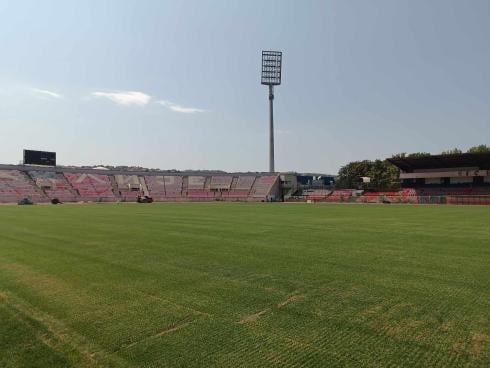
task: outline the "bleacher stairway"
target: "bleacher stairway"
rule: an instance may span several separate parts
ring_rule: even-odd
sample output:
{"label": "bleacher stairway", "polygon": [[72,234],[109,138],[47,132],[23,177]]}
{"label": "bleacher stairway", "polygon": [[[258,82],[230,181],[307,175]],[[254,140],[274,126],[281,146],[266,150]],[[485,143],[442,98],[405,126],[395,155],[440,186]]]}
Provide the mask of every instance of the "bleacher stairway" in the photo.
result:
{"label": "bleacher stairway", "polygon": [[45,191],[38,187],[36,183],[33,179],[29,174],[28,172],[21,172],[21,173],[25,178],[28,183],[33,187],[34,191],[36,191],[42,199],[42,201],[44,201],[48,202],[49,200],[49,198]]}
{"label": "bleacher stairway", "polygon": [[122,198],[121,194],[119,190],[119,188],[114,176],[112,174],[109,178],[112,188],[113,193],[116,198],[120,200]]}

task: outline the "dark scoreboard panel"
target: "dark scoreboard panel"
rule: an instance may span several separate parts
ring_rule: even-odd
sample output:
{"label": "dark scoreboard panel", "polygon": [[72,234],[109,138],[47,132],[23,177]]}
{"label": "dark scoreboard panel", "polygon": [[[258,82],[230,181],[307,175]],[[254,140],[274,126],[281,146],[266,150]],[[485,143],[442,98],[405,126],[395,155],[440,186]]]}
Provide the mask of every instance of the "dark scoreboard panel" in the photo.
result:
{"label": "dark scoreboard panel", "polygon": [[56,166],[56,152],[35,151],[33,150],[24,150],[24,164],[31,165]]}

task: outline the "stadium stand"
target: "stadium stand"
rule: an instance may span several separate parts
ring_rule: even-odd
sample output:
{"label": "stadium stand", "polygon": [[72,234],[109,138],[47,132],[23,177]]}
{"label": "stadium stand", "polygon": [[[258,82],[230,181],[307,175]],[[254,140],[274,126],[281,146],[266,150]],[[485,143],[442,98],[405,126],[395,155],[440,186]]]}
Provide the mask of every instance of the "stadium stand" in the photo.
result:
{"label": "stadium stand", "polygon": [[140,178],[136,175],[115,175],[115,180],[117,184],[119,190],[140,190],[141,185],[139,179]]}
{"label": "stadium stand", "polygon": [[136,202],[137,198],[143,194],[143,188],[140,179],[137,175],[115,175],[114,178],[117,186],[117,190],[120,195],[122,200],[127,201]]}
{"label": "stadium stand", "polygon": [[202,190],[204,189],[205,179],[207,179],[203,176],[188,176],[188,181],[187,190],[193,191],[195,190],[197,191]]}
{"label": "stadium stand", "polygon": [[149,195],[151,197],[156,201],[165,199],[165,181],[163,176],[145,176],[144,178],[146,182],[146,185],[148,189]]}
{"label": "stadium stand", "polygon": [[0,170],[0,202],[5,203],[15,203],[22,199],[27,198],[34,202],[45,202],[49,200],[44,193],[40,190],[28,176],[27,173],[16,170]]}
{"label": "stadium stand", "polygon": [[144,195],[152,197],[154,201],[264,201],[281,198],[279,175],[244,174],[194,175],[180,175],[156,174],[114,171],[108,171],[101,174],[97,169],[67,169],[49,168],[15,165],[0,165],[0,203],[10,203],[17,202],[26,197],[36,203],[58,199],[62,202],[94,201],[98,202],[129,201],[136,201],[139,196]]}
{"label": "stadium stand", "polygon": [[175,176],[148,175],[144,177],[149,194],[155,201],[159,201],[180,200],[183,198],[182,187],[183,189],[183,177],[175,175]]}
{"label": "stadium stand", "polygon": [[355,191],[356,190],[345,189],[347,190],[334,190],[326,199],[326,201],[331,202],[341,202],[350,201],[350,199]]}
{"label": "stadium stand", "polygon": [[267,199],[267,197],[272,190],[273,186],[278,183],[278,176],[259,176],[255,181],[251,191],[251,196],[254,198]]}
{"label": "stadium stand", "polygon": [[[328,191],[315,190],[315,180],[305,175],[296,177],[300,184],[298,189],[303,189],[300,195],[295,194],[292,198],[293,201],[302,200],[337,202],[384,203],[454,204],[490,204],[490,154],[486,153],[477,154],[441,155],[432,156],[393,158],[387,160],[400,169],[400,185],[402,189],[394,191],[382,191],[347,189],[335,190],[329,194]],[[282,183],[287,183],[285,178]]]}
{"label": "stadium stand", "polygon": [[236,183],[235,190],[245,190],[248,192],[251,190],[256,178],[255,176],[239,176]]}
{"label": "stadium stand", "polygon": [[46,171],[29,171],[29,174],[39,188],[45,193],[48,198],[52,200],[57,199],[63,202],[76,202],[80,200],[80,198],[76,192],[70,185],[62,174],[54,172]]}
{"label": "stadium stand", "polygon": [[211,183],[210,178],[203,176],[187,176],[187,198],[192,201],[205,201],[214,200],[215,196],[213,192],[209,190]]}
{"label": "stadium stand", "polygon": [[490,188],[490,154],[486,153],[471,154],[471,153],[452,155],[437,155],[415,158],[392,158],[387,160],[400,169],[400,184],[406,190],[413,191],[405,197],[414,203],[461,204],[489,204]]}
{"label": "stadium stand", "polygon": [[65,173],[64,175],[73,188],[78,191],[80,196],[83,201],[115,201],[116,197],[114,194],[112,185],[109,176],[100,174],[95,174],[75,173]]}
{"label": "stadium stand", "polygon": [[182,192],[183,186],[183,177],[181,176],[164,176],[165,196],[168,198],[181,198],[183,194]]}
{"label": "stadium stand", "polygon": [[[291,180],[284,175],[284,181],[279,175],[261,174],[206,174],[202,175],[170,174],[122,172],[109,172],[102,174],[93,169],[63,169],[10,165],[0,165],[0,203],[15,203],[25,198],[37,203],[48,202],[55,199],[65,202],[90,201],[136,201],[139,196],[148,195],[157,201],[265,201],[286,199],[286,193],[295,191],[290,184]],[[478,155],[478,160],[472,161],[471,157],[465,157],[468,167],[461,166],[461,159],[455,158],[456,164],[450,158],[429,161],[438,164],[431,170],[428,163],[411,159],[409,163],[405,162],[400,174],[402,189],[398,191],[364,191],[352,189],[320,189],[303,185],[299,189],[299,194],[294,194],[293,201],[332,202],[393,203],[450,204],[483,204],[490,205],[490,154],[486,161],[481,159],[484,155]],[[452,162],[448,167],[440,167],[441,161],[445,164]]]}
{"label": "stadium stand", "polygon": [[229,189],[230,191],[235,190],[237,184],[238,178],[239,177],[234,177],[236,176],[232,177],[232,181],[230,185],[230,189]]}
{"label": "stadium stand", "polygon": [[461,205],[490,205],[490,195],[480,195],[462,196],[458,196],[450,195],[446,197],[446,204]]}
{"label": "stadium stand", "polygon": [[211,190],[211,183],[212,177],[206,176],[205,179],[204,186],[204,190],[208,191]]}
{"label": "stadium stand", "polygon": [[327,200],[327,196],[328,197],[332,194],[332,190],[322,189],[312,189],[308,190],[304,190],[302,194],[305,199],[309,201],[318,201]]}
{"label": "stadium stand", "polygon": [[222,192],[221,197],[222,200],[227,201],[243,201],[248,199],[249,197],[249,192],[247,191],[228,191],[226,192]]}
{"label": "stadium stand", "polygon": [[231,185],[233,180],[233,176],[212,176],[210,184],[210,189],[221,190],[230,190]]}
{"label": "stadium stand", "polygon": [[207,200],[212,200],[215,198],[215,194],[213,192],[204,190],[189,190],[188,193],[187,197],[192,200],[200,200],[198,199]]}
{"label": "stadium stand", "polygon": [[383,202],[395,203],[468,204],[490,204],[490,154],[476,154],[442,155],[416,158],[410,157],[387,159],[400,169],[400,191],[365,191],[354,189],[332,189],[335,177],[321,174],[298,174],[293,172],[277,175],[253,173],[231,174],[202,172],[182,173],[159,171],[132,171],[47,167],[24,165],[0,165],[0,202],[5,203],[17,202],[22,199],[27,198],[37,203],[58,199],[63,202],[88,201],[136,201],[137,197],[143,195],[152,197],[156,201],[271,201],[275,200],[378,203]]}
{"label": "stadium stand", "polygon": [[220,199],[224,201],[248,201],[253,199],[250,196],[250,192],[254,183],[257,178],[254,176],[247,175],[243,176],[233,177],[230,183],[229,190],[222,190]]}
{"label": "stadium stand", "polygon": [[417,203],[416,191],[412,189],[405,189],[398,191],[386,191],[382,192],[372,191],[365,192],[359,197],[358,202],[369,203],[381,203],[387,201],[391,203]]}

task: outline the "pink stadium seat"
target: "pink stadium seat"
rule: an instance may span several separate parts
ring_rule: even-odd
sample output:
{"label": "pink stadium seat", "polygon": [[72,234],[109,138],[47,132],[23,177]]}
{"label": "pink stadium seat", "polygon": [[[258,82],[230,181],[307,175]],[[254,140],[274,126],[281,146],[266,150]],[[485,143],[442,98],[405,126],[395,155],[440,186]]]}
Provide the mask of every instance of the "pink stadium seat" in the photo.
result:
{"label": "pink stadium seat", "polygon": [[232,176],[212,176],[211,181],[210,187],[211,189],[224,190],[228,190],[230,189],[233,178]]}
{"label": "pink stadium seat", "polygon": [[178,197],[182,197],[183,176],[164,176],[165,190],[165,195],[168,197],[174,198]]}
{"label": "pink stadium seat", "polygon": [[149,193],[150,196],[155,200],[160,200],[160,199],[165,197],[165,186],[164,177],[162,176],[145,176],[145,180]]}
{"label": "pink stadium seat", "polygon": [[354,190],[350,189],[346,189],[348,190],[334,190],[326,199],[326,201],[331,202],[339,202],[348,200],[353,196]]}
{"label": "pink stadium seat", "polygon": [[47,202],[49,199],[35,184],[27,175],[26,173],[15,170],[0,170],[0,202],[5,203],[11,203],[16,202],[24,198],[28,198],[35,202]]}
{"label": "pink stadium seat", "polygon": [[207,179],[203,176],[188,176],[188,184],[187,189],[190,190],[202,190],[204,189],[205,179]]}
{"label": "pink stadium seat", "polygon": [[308,190],[305,194],[305,196],[306,200],[310,200],[317,201],[327,200],[327,198],[332,192],[331,190],[321,189],[314,189],[312,190]]}
{"label": "pink stadium seat", "polygon": [[253,186],[252,191],[252,197],[259,198],[264,198],[268,195],[269,195],[272,188],[278,179],[278,176],[261,176],[256,179]]}
{"label": "pink stadium seat", "polygon": [[29,174],[39,188],[46,194],[49,199],[54,199],[56,198],[63,202],[76,202],[80,200],[80,198],[73,189],[62,174],[54,172],[38,171],[30,171]]}
{"label": "pink stadium seat", "polygon": [[191,190],[187,192],[189,198],[201,198],[214,199],[214,193],[210,191],[198,190]]}
{"label": "pink stadium seat", "polygon": [[65,176],[74,189],[76,189],[82,198],[82,200],[95,201],[115,201],[116,199],[113,191],[112,184],[108,176],[99,174],[65,173]]}
{"label": "pink stadium seat", "polygon": [[227,201],[246,201],[249,197],[249,192],[247,191],[242,191],[234,190],[236,191],[223,192],[222,195],[222,200]]}
{"label": "pink stadium seat", "polygon": [[239,176],[237,182],[235,189],[238,190],[245,190],[250,191],[256,179],[256,177],[254,176]]}
{"label": "pink stadium seat", "polygon": [[183,176],[149,176],[149,175],[145,177],[146,184],[150,195],[155,201],[163,201],[169,199],[173,199],[182,197],[182,192]]}

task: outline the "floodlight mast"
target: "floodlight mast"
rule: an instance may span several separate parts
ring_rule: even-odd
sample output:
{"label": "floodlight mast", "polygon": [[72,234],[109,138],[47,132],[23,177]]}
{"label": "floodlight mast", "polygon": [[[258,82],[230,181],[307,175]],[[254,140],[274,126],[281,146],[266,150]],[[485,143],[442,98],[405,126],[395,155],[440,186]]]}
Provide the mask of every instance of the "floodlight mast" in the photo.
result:
{"label": "floodlight mast", "polygon": [[273,107],[274,93],[274,89],[273,85],[269,85],[269,141],[269,172],[275,172],[275,168],[274,145],[274,137],[273,116]]}
{"label": "floodlight mast", "polygon": [[262,51],[262,67],[261,84],[269,86],[269,158],[269,172],[275,172],[274,157],[274,134],[273,111],[274,89],[274,85],[281,85],[282,52],[278,51]]}

